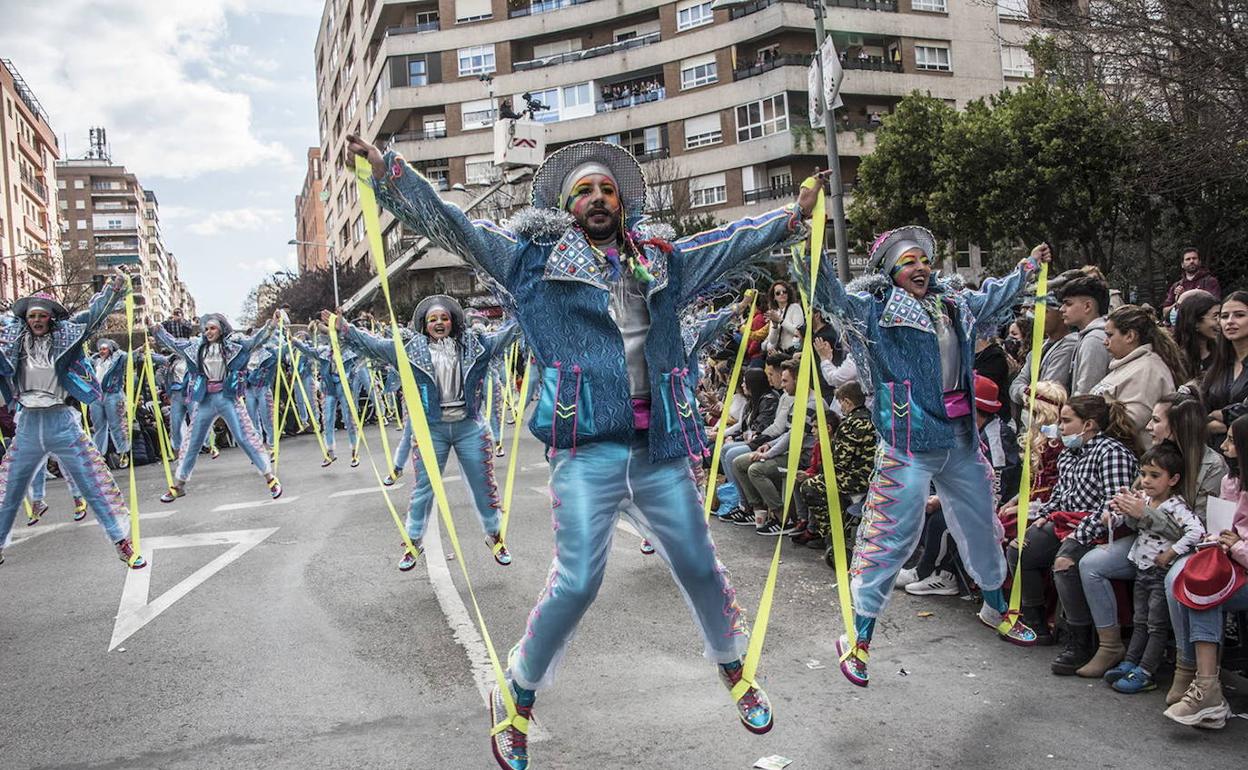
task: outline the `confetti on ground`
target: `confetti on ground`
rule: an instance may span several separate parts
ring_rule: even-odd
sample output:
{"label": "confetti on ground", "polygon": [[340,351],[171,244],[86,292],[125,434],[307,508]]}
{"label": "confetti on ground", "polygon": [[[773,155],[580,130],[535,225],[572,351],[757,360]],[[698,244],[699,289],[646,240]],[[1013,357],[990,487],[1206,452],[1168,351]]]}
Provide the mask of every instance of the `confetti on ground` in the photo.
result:
{"label": "confetti on ground", "polygon": [[815,670],[822,670],[826,668],[821,662],[817,660],[812,659],[805,662],[805,664],[808,669]]}
{"label": "confetti on ground", "polygon": [[791,764],[792,760],[779,755],[770,755],[772,756],[763,757],[754,763],[753,768],[760,770],[781,770]]}
{"label": "confetti on ground", "polygon": [[904,677],[909,675],[910,672],[903,668],[899,668],[898,673],[899,675]]}
{"label": "confetti on ground", "polygon": [[935,613],[928,611],[922,611],[917,613],[917,617],[922,618],[926,618],[933,617]]}

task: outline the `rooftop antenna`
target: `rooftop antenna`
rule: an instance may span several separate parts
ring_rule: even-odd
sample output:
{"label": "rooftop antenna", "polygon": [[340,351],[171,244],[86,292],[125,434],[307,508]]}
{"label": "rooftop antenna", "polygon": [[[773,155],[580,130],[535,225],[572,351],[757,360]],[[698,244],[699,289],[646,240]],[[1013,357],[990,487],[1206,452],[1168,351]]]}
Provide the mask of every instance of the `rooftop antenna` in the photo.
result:
{"label": "rooftop antenna", "polygon": [[111,162],[111,154],[107,140],[106,129],[102,127],[92,127],[89,131],[89,147],[86,158],[100,160]]}

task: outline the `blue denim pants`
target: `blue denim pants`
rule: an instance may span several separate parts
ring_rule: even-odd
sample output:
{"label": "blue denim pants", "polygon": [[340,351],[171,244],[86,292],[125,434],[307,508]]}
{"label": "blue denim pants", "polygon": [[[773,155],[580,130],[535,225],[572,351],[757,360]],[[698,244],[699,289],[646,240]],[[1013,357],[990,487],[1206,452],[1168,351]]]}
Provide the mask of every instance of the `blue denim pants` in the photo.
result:
{"label": "blue denim pants", "polygon": [[[393,459],[393,465],[396,470],[401,470],[405,468],[412,452],[412,426],[410,418],[404,421],[404,428],[400,439],[396,447]],[[417,473],[420,473],[420,468],[417,468]]]}
{"label": "blue denim pants", "polygon": [[305,425],[309,423],[309,415],[314,412],[315,394],[315,384],[313,375],[309,373],[300,378],[303,387],[300,391],[299,384],[295,384],[296,391],[294,395],[295,408],[299,421]]}
{"label": "blue denim pants", "polygon": [[[451,450],[454,449],[464,479],[471,491],[483,531],[487,534],[498,533],[500,526],[500,502],[493,469],[494,443],[490,430],[483,420],[465,419],[453,422],[431,422],[429,426],[439,470],[445,469]],[[415,482],[410,500],[406,526],[409,537],[414,540],[423,537],[434,496],[429,477],[425,472],[418,448],[413,448],[409,439],[409,449],[412,459]]]}
{"label": "blue denim pants", "polygon": [[340,410],[348,436],[351,449],[355,451],[358,445],[358,438],[355,424],[350,413],[350,408],[348,404],[343,398],[342,388],[332,387],[326,389],[323,401],[322,428],[326,449],[330,452],[335,452],[335,432],[336,415]]}
{"label": "blue denim pants", "polygon": [[63,471],[74,483],[112,542],[121,541],[128,532],[128,512],[121,493],[96,446],[88,437],[83,429],[78,411],[67,405],[38,409],[22,409],[18,412],[16,434],[11,440],[0,466],[0,545],[6,541],[13,524],[16,513],[37,471],[45,462],[48,454],[55,454]]}
{"label": "blue denim pants", "polygon": [[[47,467],[47,456],[40,461],[30,484],[29,495],[32,501],[43,501],[46,495]],[[82,497],[72,478],[62,471],[71,495],[76,498]],[[58,457],[58,465],[61,459]]]}
{"label": "blue denim pants", "polygon": [[168,390],[168,395],[170,403],[170,446],[176,452],[180,451],[187,423],[187,403],[185,390],[180,388]]}
{"label": "blue denim pants", "polygon": [[882,613],[893,591],[895,578],[918,544],[925,519],[925,505],[932,484],[939,495],[947,526],[969,575],[982,590],[1000,589],[1006,575],[1006,561],[994,527],[993,470],[981,453],[978,439],[970,432],[968,420],[959,426],[958,445],[950,449],[910,453],[881,441],[878,451],[851,568],[851,586],[856,614],[873,619]]}
{"label": "blue denim pants", "polygon": [[733,462],[738,456],[752,452],[747,442],[727,441],[721,451],[721,466],[726,477],[736,488],[743,509],[748,509],[746,492],[737,477]]}
{"label": "blue denim pants", "polygon": [[1196,662],[1194,642],[1208,642],[1218,644],[1222,643],[1224,626],[1224,613],[1248,610],[1248,585],[1242,587],[1222,604],[1207,610],[1195,610],[1179,602],[1174,595],[1174,583],[1189,555],[1172,564],[1165,580],[1165,588],[1172,628],[1175,636],[1177,653],[1180,660],[1189,663]]}
{"label": "blue denim pants", "polygon": [[245,387],[245,405],[250,420],[253,426],[258,429],[261,440],[270,447],[274,442],[273,407],[273,390],[265,386],[250,386]]}
{"label": "blue denim pants", "polygon": [[1137,572],[1137,566],[1129,560],[1128,555],[1136,536],[1131,536],[1116,538],[1113,543],[1095,546],[1079,559],[1077,566],[1083,591],[1095,626],[1099,629],[1119,626],[1117,600],[1110,580],[1134,580]]}
{"label": "blue denim pants", "polygon": [[199,456],[198,448],[202,445],[214,421],[219,417],[224,421],[235,440],[262,475],[272,473],[268,455],[261,445],[260,438],[250,420],[241,398],[231,399],[222,392],[205,394],[203,400],[193,406],[191,417],[191,428],[182,447],[182,453],[175,476],[178,481],[188,481]]}
{"label": "blue denim pants", "polygon": [[88,408],[93,430],[93,440],[99,452],[105,454],[108,450],[108,441],[111,434],[113,447],[118,454],[126,454],[130,448],[130,439],[129,432],[124,424],[125,416],[124,393],[104,393],[100,399],[90,404]]}
{"label": "blue denim pants", "polygon": [[601,585],[618,517],[624,514],[653,545],[668,566],[702,632],[705,657],[718,664],[738,660],[748,646],[748,629],[725,570],[719,561],[702,508],[702,500],[687,459],[651,462],[645,431],[638,431],[631,442],[601,441],[579,446],[574,453],[564,450],[554,453],[550,461],[555,553],[545,588],[531,613],[509,673],[522,688],[535,689],[551,684],[555,669],[587,608],[592,604]]}

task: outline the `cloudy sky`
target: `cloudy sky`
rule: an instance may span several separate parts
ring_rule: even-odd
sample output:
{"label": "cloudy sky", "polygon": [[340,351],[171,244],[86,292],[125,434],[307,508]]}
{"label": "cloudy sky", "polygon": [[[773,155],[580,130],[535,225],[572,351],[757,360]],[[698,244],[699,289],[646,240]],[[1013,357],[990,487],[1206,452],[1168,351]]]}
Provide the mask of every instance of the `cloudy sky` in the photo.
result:
{"label": "cloudy sky", "polygon": [[293,200],[303,184],[306,148],[318,144],[313,50],[323,1],[311,0],[0,0],[0,57],[11,59],[44,107],[59,138],[63,157],[81,157],[86,150],[90,126],[106,127],[114,161],[126,165],[160,201],[164,237],[202,311],[221,311],[235,315],[248,289],[273,270],[295,269]]}

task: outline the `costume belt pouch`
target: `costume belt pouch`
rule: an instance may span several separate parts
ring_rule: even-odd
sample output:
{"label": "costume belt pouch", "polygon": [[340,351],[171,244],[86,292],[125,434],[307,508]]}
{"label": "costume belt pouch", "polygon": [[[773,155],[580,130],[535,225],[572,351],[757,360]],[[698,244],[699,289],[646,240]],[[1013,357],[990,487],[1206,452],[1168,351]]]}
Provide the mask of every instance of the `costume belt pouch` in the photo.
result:
{"label": "costume belt pouch", "polygon": [[965,390],[946,391],[943,398],[946,416],[950,419],[956,419],[967,416],[971,413],[971,407],[969,395]]}

